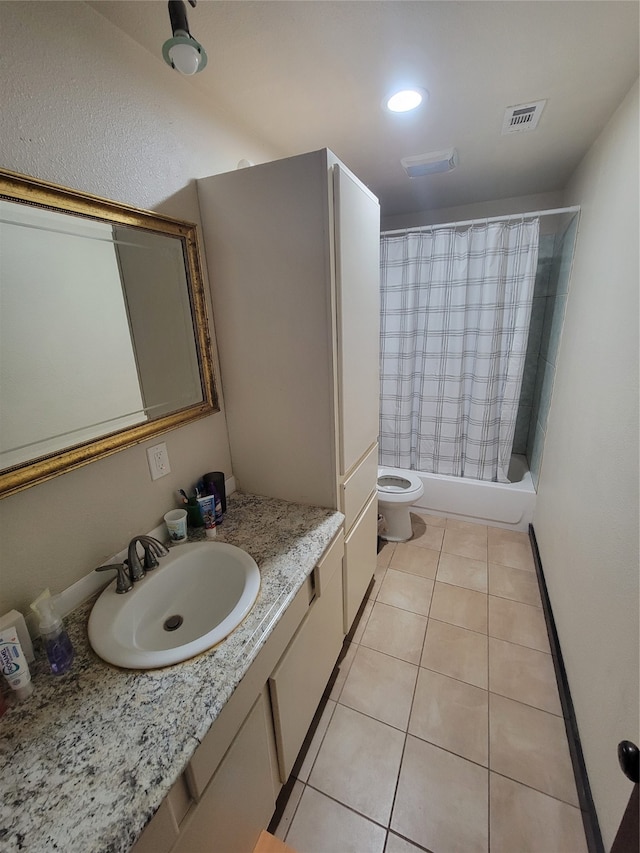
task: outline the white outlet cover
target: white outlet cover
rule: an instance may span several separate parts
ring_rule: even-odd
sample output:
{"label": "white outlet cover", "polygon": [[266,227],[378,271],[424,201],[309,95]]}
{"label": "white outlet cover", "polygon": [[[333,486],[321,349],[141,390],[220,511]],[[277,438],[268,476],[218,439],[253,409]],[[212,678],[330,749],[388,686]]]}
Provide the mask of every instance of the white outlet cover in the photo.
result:
{"label": "white outlet cover", "polygon": [[160,443],[147,449],[147,454],[149,467],[152,480],[156,480],[170,473],[171,471],[167,449],[165,443]]}

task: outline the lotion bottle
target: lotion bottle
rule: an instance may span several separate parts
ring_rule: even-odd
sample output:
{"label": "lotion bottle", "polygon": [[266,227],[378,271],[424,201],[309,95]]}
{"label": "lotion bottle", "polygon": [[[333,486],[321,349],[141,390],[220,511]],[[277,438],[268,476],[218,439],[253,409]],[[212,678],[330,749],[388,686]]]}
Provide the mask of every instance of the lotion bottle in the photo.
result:
{"label": "lotion bottle", "polygon": [[52,673],[56,675],[60,675],[68,671],[71,666],[74,655],[74,649],[60,617],[55,610],[54,602],[50,595],[50,590],[46,589],[30,606],[38,615],[40,620],[39,628]]}

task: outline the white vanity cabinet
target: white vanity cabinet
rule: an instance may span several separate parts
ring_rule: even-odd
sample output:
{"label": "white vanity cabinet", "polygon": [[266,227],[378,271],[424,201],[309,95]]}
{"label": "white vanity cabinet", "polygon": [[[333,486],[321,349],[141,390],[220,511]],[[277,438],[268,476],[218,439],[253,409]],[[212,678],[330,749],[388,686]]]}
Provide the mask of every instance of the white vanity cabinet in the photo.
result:
{"label": "white vanity cabinet", "polygon": [[[197,181],[234,474],[241,491],[338,509],[346,514],[346,536],[376,491],[379,390],[379,206],[376,198],[329,150],[322,150],[202,179]],[[360,529],[361,541],[344,562],[344,600],[353,599],[345,611],[345,628],[349,628],[366,587],[361,578],[375,571],[377,530],[366,543],[370,523]]]}
{"label": "white vanity cabinet", "polygon": [[134,853],[251,853],[262,829],[268,826],[282,785],[287,781],[340,652],[344,637],[342,613],[342,567],[344,551],[344,536],[341,530],[318,562],[312,575],[297,593],[193,756],[189,764],[134,847]]}

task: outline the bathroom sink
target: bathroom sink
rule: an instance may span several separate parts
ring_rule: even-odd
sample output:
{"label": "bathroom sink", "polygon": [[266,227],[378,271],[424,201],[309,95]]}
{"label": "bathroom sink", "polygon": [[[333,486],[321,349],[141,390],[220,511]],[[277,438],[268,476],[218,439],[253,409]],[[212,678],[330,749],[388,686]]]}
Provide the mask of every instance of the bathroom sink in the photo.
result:
{"label": "bathroom sink", "polygon": [[240,548],[221,542],[184,543],[171,549],[169,555],[161,559],[159,567],[151,571],[126,594],[116,594],[114,581],[98,598],[91,612],[88,625],[89,641],[95,652],[106,661],[121,667],[135,669],[149,669],[167,666],[189,659],[221,642],[236,628],[252,608],[260,589],[260,572],[253,558]]}

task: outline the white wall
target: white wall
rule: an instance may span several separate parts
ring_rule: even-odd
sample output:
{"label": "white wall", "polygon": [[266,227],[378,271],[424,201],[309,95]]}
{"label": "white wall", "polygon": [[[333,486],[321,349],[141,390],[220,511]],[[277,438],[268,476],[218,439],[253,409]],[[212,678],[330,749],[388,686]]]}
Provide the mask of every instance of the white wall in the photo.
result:
{"label": "white wall", "polygon": [[[172,71],[160,57],[151,56],[84,3],[51,2],[5,3],[1,5],[0,52],[2,87],[2,119],[0,123],[0,167],[195,222],[199,219],[194,178],[233,169],[242,157],[258,162],[280,156],[232,126],[194,88],[193,81]],[[173,473],[153,483],[150,478],[145,450],[155,439],[0,501],[0,613],[14,607],[24,612],[42,586],[59,592],[125,546],[132,535],[153,529],[173,504],[175,489],[189,487],[204,471],[216,470],[232,473],[224,412],[219,413],[164,435]]]}
{"label": "white wall", "polygon": [[[526,213],[546,209],[553,209],[562,206],[563,200],[562,191],[493,200],[468,205],[383,217],[381,223],[382,231],[437,224],[521,213]],[[541,223],[541,233],[544,233],[544,219]]]}
{"label": "white wall", "polygon": [[569,184],[564,201],[582,207],[572,278],[550,412],[534,523],[567,672],[592,791],[606,848],[610,848],[632,787],[617,766],[616,747],[622,738],[640,743],[638,707],[639,686],[638,423],[638,309],[639,279],[638,246],[639,223],[638,202],[638,88],[636,84],[588,153]]}

